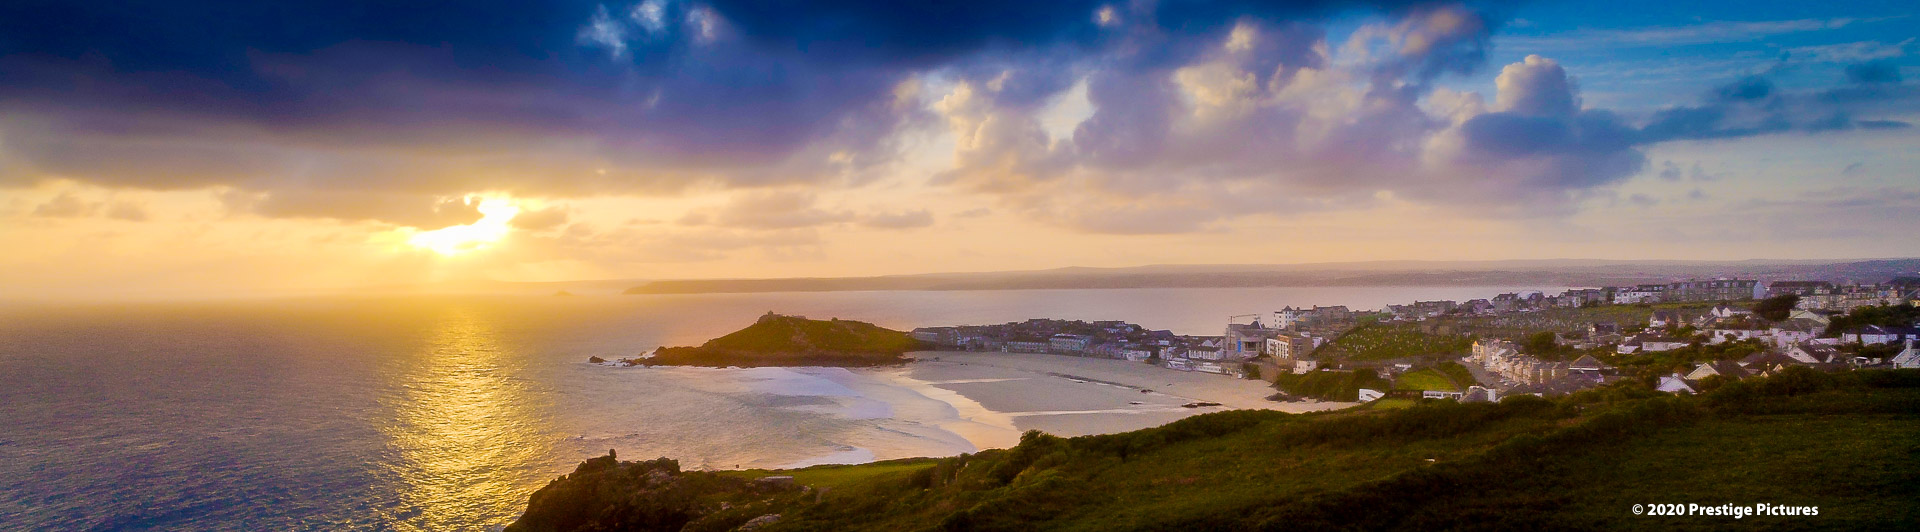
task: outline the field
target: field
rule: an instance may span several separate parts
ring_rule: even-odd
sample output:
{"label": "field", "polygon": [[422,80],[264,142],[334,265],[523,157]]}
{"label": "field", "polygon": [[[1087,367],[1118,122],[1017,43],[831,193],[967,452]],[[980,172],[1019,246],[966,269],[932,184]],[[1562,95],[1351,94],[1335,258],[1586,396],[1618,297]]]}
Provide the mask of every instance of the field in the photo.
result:
{"label": "field", "polygon": [[1462,391],[1462,387],[1456,386],[1450,378],[1436,369],[1422,369],[1405,372],[1398,376],[1394,384],[1394,389],[1401,390]]}
{"label": "field", "polygon": [[1417,324],[1396,324],[1372,323],[1357,327],[1343,334],[1315,351],[1313,355],[1323,361],[1381,361],[1420,358],[1454,358],[1466,354],[1471,346],[1471,338],[1461,335],[1427,333]]}

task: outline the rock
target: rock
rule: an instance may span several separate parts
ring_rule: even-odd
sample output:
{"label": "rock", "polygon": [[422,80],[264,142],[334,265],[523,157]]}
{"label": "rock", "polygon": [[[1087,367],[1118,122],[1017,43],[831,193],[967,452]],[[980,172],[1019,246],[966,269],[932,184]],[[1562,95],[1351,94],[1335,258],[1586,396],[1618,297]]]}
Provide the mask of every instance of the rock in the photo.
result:
{"label": "rock", "polygon": [[600,357],[596,356],[591,356],[587,362],[597,364],[605,363],[606,361]]}
{"label": "rock", "polygon": [[775,523],[781,518],[781,514],[766,514],[750,520],[733,530],[740,531],[750,531]]}

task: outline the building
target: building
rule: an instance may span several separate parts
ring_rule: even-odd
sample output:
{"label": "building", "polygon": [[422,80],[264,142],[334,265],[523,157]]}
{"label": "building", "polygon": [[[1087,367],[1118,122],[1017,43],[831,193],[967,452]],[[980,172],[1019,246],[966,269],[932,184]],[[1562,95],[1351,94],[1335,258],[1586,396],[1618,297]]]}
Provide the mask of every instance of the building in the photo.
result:
{"label": "building", "polygon": [[1006,352],[1025,353],[1045,353],[1049,352],[1050,342],[1030,341],[1008,341],[1003,344],[1003,348]]}
{"label": "building", "polygon": [[1745,378],[1749,374],[1738,363],[1731,361],[1714,361],[1701,364],[1685,377],[1689,381],[1698,381],[1716,375],[1731,379]]}
{"label": "building", "polygon": [[1825,281],[1777,281],[1767,285],[1767,296],[1774,297],[1785,295],[1808,296],[1832,293],[1834,288],[1832,283]]}
{"label": "building", "polygon": [[1668,286],[1655,284],[1645,284],[1627,288],[1614,289],[1613,304],[1619,304],[1655,303],[1664,301]]}
{"label": "building", "polygon": [[1725,279],[1727,278],[1710,280],[1689,280],[1668,284],[1663,301],[1680,302],[1701,302],[1750,300],[1762,295],[1757,280]]}
{"label": "building", "polygon": [[1248,324],[1240,324],[1228,323],[1220,347],[1222,360],[1249,360],[1262,354],[1267,338],[1279,334],[1280,330],[1264,328],[1259,321]]}
{"label": "building", "polygon": [[1460,399],[1461,402],[1496,402],[1500,399],[1498,390],[1477,385],[1469,386],[1467,390]]}
{"label": "building", "polygon": [[1265,354],[1283,360],[1290,360],[1308,357],[1316,347],[1317,343],[1313,337],[1302,333],[1279,333],[1266,338]]}
{"label": "building", "polygon": [[930,344],[941,346],[950,346],[959,345],[957,330],[951,327],[924,327],[914,329],[910,332],[910,336],[919,341]]}
{"label": "building", "polygon": [[1661,376],[1655,390],[1666,393],[1680,393],[1691,394],[1696,393],[1695,389],[1679,374],[1675,372],[1672,376]]}
{"label": "building", "polygon": [[1901,369],[1913,369],[1920,368],[1920,348],[1917,349],[1915,340],[1910,339],[1905,341],[1905,349],[1890,359],[1890,363],[1894,368]]}
{"label": "building", "polygon": [[1089,336],[1079,335],[1059,334],[1049,338],[1049,347],[1051,352],[1081,353],[1086,352],[1090,349],[1093,339]]}
{"label": "building", "polygon": [[1842,342],[1847,343],[1859,343],[1869,345],[1895,343],[1910,339],[1920,338],[1920,331],[1910,327],[1887,327],[1875,325],[1868,325],[1847,330],[1840,335]]}

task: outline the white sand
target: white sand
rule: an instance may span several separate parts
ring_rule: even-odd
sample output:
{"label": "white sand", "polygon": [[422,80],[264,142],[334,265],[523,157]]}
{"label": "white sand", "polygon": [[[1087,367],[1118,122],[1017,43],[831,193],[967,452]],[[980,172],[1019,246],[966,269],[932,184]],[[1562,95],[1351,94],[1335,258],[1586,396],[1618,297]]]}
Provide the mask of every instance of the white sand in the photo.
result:
{"label": "white sand", "polygon": [[[1169,370],[1137,362],[1041,354],[953,352],[922,352],[913,354],[918,360],[902,368],[871,370],[927,397],[951,404],[958,413],[957,419],[940,427],[966,438],[979,448],[1005,448],[1017,443],[1018,433],[1034,429],[1061,436],[1115,433],[1157,426],[1189,416],[1231,409],[1270,409],[1295,413],[1349,407],[1355,403],[1282,403],[1264,399],[1275,392],[1266,382],[1204,373]],[[1183,404],[1200,401],[1222,403],[1220,407],[1182,408]]]}

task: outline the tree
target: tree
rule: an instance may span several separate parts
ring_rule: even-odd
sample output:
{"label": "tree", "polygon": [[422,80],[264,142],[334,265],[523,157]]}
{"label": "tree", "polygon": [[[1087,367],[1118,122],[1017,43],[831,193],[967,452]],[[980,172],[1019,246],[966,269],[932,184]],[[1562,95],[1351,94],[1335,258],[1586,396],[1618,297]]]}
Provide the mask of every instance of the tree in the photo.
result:
{"label": "tree", "polygon": [[1800,299],[1798,295],[1786,294],[1765,299],[1758,302],[1752,307],[1753,312],[1760,317],[1770,321],[1784,321],[1788,318]]}
{"label": "tree", "polygon": [[1555,333],[1550,331],[1543,331],[1526,336],[1519,346],[1524,353],[1537,356],[1548,354],[1555,350],[1557,346],[1557,339]]}
{"label": "tree", "polygon": [[1250,380],[1261,380],[1262,378],[1259,365],[1250,363],[1245,365],[1246,378]]}

